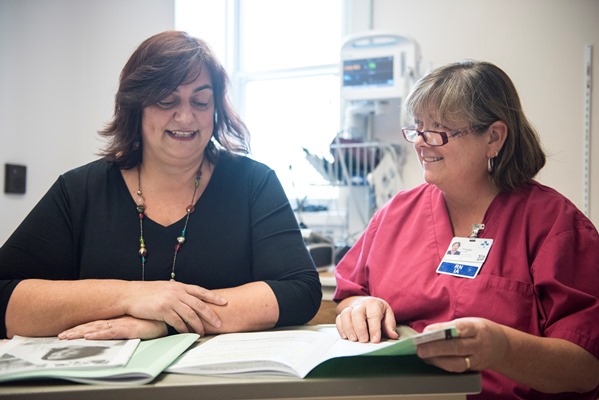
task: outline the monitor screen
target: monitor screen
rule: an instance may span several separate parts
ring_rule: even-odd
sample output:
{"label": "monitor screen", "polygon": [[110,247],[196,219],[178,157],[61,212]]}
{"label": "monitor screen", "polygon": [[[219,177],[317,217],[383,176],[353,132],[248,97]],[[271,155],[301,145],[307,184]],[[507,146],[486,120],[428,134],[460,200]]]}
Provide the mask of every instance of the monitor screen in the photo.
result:
{"label": "monitor screen", "polygon": [[366,58],[362,59],[346,60],[343,61],[343,88],[378,87],[392,87],[394,84],[394,72],[393,68],[394,56],[384,56],[386,57]]}

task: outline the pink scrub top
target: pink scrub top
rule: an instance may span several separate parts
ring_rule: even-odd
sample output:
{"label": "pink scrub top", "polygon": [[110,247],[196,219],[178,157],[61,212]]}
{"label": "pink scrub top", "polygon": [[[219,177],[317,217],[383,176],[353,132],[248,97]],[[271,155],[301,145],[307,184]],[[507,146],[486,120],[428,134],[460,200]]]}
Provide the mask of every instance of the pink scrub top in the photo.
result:
{"label": "pink scrub top", "polygon": [[[462,317],[481,317],[539,336],[565,339],[579,345],[599,359],[599,236],[595,227],[570,201],[556,191],[533,181],[521,191],[498,194],[489,207],[482,223],[486,226],[477,237],[493,239],[493,245],[478,275],[473,279],[441,274],[435,272],[452,241],[453,233],[442,192],[434,185],[424,184],[412,190],[400,192],[374,215],[367,229],[336,267],[337,287],[334,298],[338,301],[351,296],[375,296],[386,300],[393,309],[398,324],[407,324],[419,332],[431,323],[448,321]],[[479,398],[566,399],[597,399],[596,392],[586,395],[569,394],[553,395],[541,394],[492,371],[483,371],[483,391]]]}

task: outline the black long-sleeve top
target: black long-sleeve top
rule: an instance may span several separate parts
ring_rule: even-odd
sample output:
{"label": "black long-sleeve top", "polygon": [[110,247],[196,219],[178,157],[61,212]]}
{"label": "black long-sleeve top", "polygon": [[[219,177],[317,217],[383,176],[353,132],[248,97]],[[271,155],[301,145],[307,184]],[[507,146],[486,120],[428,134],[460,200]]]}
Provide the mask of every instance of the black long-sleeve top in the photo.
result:
{"label": "black long-sleeve top", "polygon": [[[277,299],[280,312],[277,326],[304,324],[317,313],[322,293],[317,271],[305,245],[289,202],[275,173],[265,165],[243,156],[235,156],[222,152],[207,186],[189,219],[185,243],[176,258],[176,281],[199,285],[208,289],[228,288],[255,281],[265,281],[272,289]],[[103,279],[142,280],[142,271],[139,253],[140,223],[135,201],[130,195],[118,167],[108,161],[101,159],[65,173],[60,177],[0,249],[0,335],[6,337],[5,313],[12,291],[21,280],[31,278],[56,280]],[[145,280],[169,280],[177,237],[181,235],[185,218],[165,228],[145,216],[143,226],[143,234],[148,251],[145,268]]]}

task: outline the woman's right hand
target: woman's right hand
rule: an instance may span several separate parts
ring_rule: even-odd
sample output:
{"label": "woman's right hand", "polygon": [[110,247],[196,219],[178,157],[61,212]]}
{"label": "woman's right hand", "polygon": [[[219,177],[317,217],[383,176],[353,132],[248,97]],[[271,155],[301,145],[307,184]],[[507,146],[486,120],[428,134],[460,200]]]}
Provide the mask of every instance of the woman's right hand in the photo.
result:
{"label": "woman's right hand", "polygon": [[203,335],[205,331],[204,322],[218,328],[222,325],[218,316],[208,304],[223,306],[227,303],[226,299],[207,289],[194,285],[185,284],[173,281],[147,281],[145,282],[130,282],[130,289],[124,294],[125,314],[130,315],[136,318],[163,321],[174,328],[179,332],[193,332]]}
{"label": "woman's right hand", "polygon": [[84,338],[88,340],[139,339],[146,340],[165,336],[169,333],[164,322],[152,320],[144,320],[129,316],[122,316],[113,319],[93,321],[65,330],[58,335],[58,339],[68,340]]}
{"label": "woman's right hand", "polygon": [[345,299],[338,304],[337,309],[342,311],[336,316],[336,326],[341,338],[353,341],[379,343],[383,335],[391,339],[398,339],[400,335],[395,331],[396,323],[393,311],[387,302],[381,298],[369,297],[353,297]]}

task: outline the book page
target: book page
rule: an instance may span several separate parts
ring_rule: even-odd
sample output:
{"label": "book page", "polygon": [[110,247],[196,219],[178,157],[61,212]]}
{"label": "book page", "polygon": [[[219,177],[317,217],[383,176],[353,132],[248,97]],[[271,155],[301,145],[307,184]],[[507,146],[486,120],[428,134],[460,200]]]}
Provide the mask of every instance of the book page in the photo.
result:
{"label": "book page", "polygon": [[11,373],[19,371],[47,368],[96,368],[121,366],[126,364],[139,344],[140,339],[126,340],[107,340],[97,341],[81,339],[67,340],[61,340],[56,337],[48,337],[30,338],[15,336],[14,338],[3,343],[0,347],[0,373]]}
{"label": "book page", "polygon": [[255,372],[275,374],[284,374],[303,377],[313,366],[318,364],[322,357],[338,339],[328,334],[313,331],[295,330],[293,331],[257,332],[225,334],[219,335],[188,351],[166,370],[167,372],[205,374],[225,374]]}
{"label": "book page", "polygon": [[454,329],[417,334],[410,328],[399,329],[400,340],[385,340],[379,343],[369,343],[353,342],[341,339],[333,326],[316,330],[306,329],[224,334],[218,335],[189,350],[167,369],[167,372],[206,375],[218,375],[251,374],[270,375],[274,374],[304,377],[319,364],[335,358],[365,355],[374,356],[394,356],[415,354],[417,343],[456,337]]}

